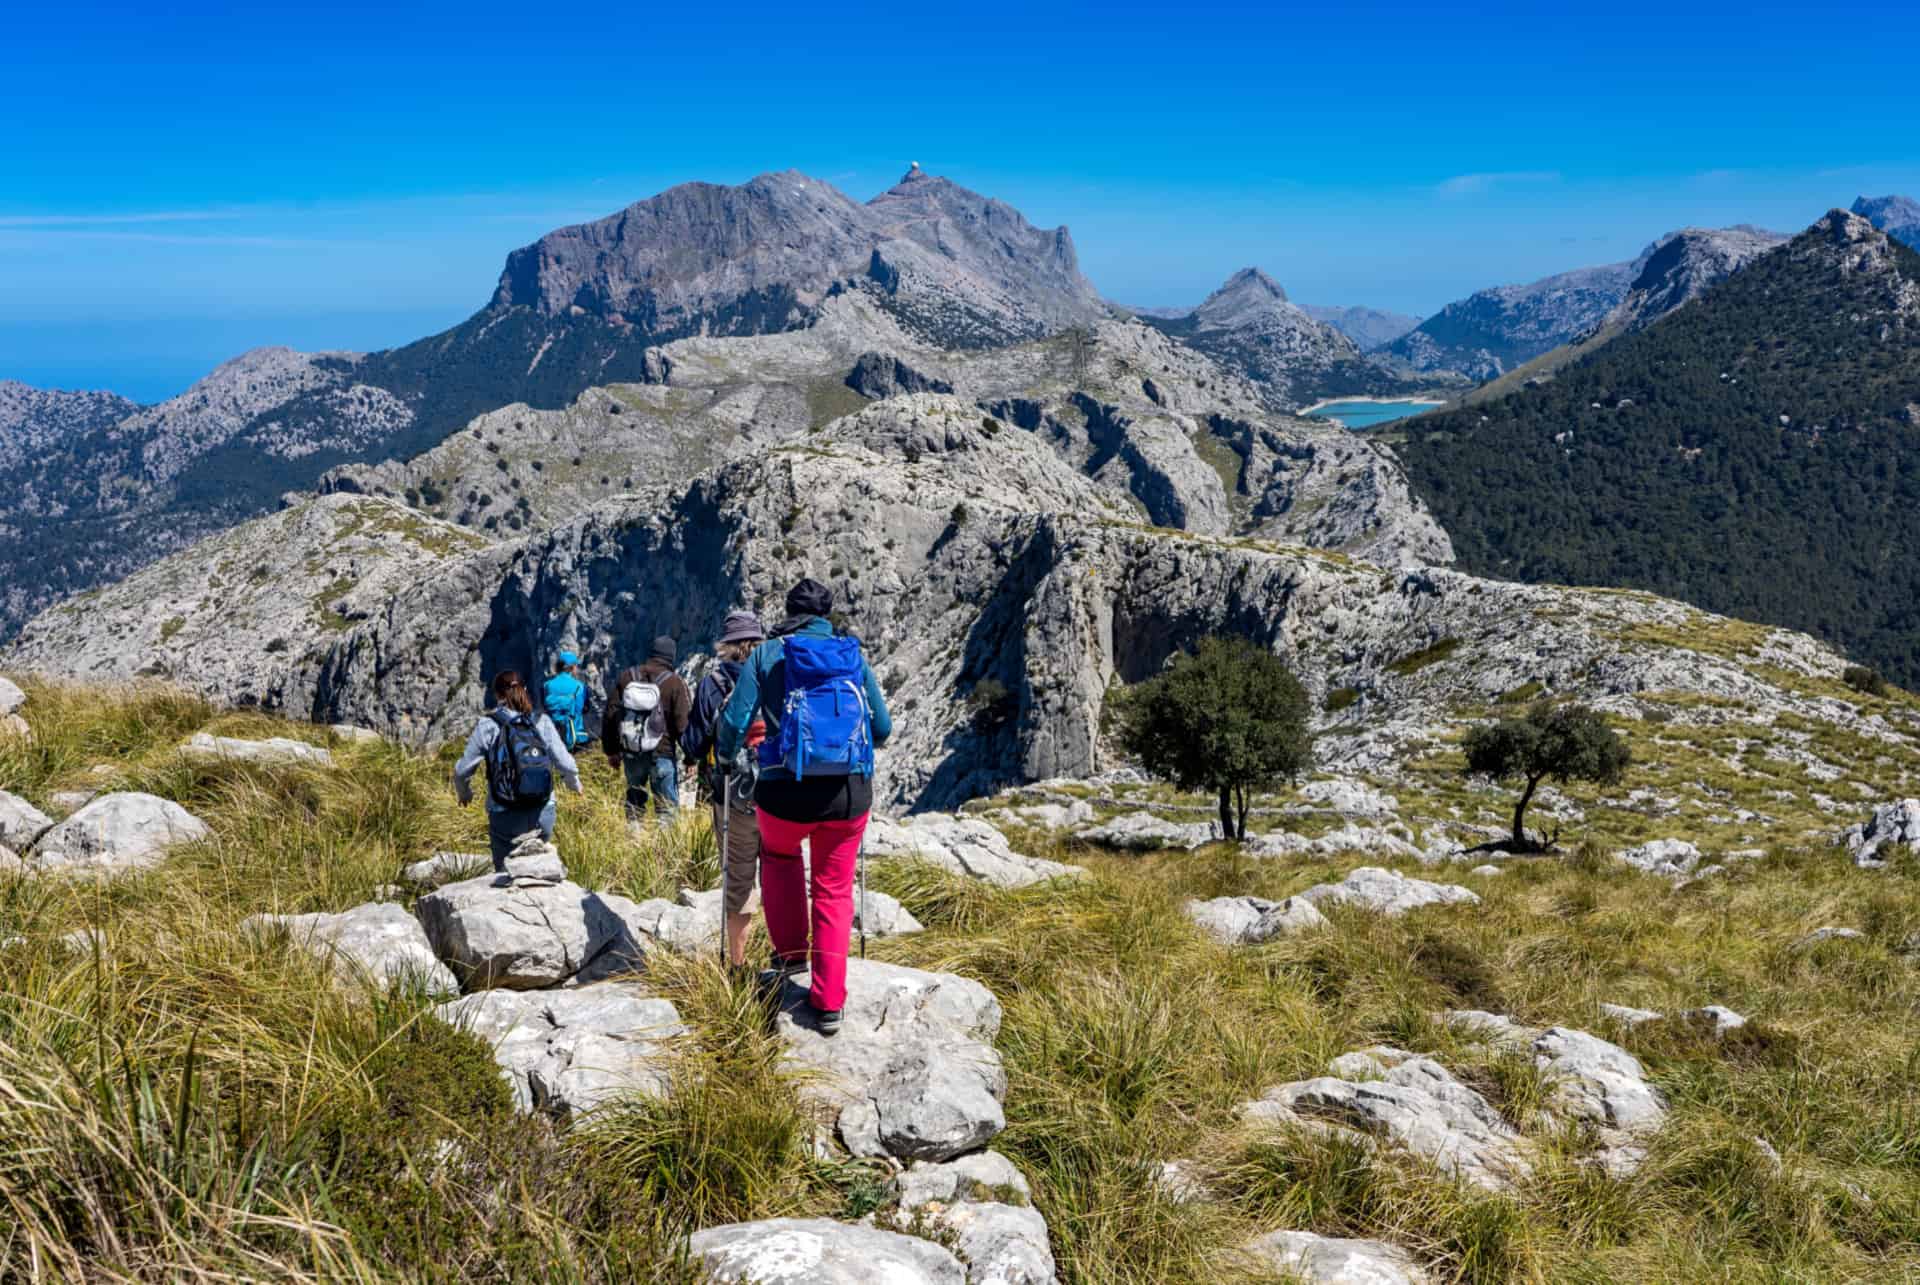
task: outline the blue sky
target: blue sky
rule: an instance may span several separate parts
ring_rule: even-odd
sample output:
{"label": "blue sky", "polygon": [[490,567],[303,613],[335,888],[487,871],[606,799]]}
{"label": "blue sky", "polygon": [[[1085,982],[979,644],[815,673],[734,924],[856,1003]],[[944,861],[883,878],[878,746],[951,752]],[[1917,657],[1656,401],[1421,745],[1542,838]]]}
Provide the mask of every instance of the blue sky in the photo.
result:
{"label": "blue sky", "polygon": [[1193,302],[1238,266],[1263,265],[1301,302],[1360,303],[1423,314],[1478,287],[1626,257],[1673,226],[1748,221],[1792,231],[1859,193],[1920,192],[1920,114],[1910,77],[1919,19],[1897,4],[1834,21],[1799,6],[1448,7],[1435,5],[952,7],[764,6],[373,6],[16,6],[0,48],[0,376],[164,397],[220,359],[258,343],[367,348],[399,343],[455,322],[485,303],[506,252],[555,226],[599,216],[682,180],[739,181],[765,170],[799,167],[864,199],[894,181],[910,160],[1016,204],[1037,223],[1070,225],[1087,272],[1109,297],[1146,306]]}

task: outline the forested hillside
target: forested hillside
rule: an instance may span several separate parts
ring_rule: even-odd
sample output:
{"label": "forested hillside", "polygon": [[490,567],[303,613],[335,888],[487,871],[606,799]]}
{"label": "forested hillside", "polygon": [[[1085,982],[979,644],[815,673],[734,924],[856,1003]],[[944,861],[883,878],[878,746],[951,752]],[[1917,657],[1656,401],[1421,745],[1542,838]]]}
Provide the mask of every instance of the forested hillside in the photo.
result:
{"label": "forested hillside", "polygon": [[1920,257],[1858,217],[1835,210],[1781,251],[1765,256],[1648,330],[1616,340],[1545,384],[1475,408],[1425,417],[1401,451],[1416,486],[1450,532],[1465,567],[1518,579],[1643,587],[1730,614],[1789,625],[1823,636],[1907,683],[1919,680],[1920,450]]}

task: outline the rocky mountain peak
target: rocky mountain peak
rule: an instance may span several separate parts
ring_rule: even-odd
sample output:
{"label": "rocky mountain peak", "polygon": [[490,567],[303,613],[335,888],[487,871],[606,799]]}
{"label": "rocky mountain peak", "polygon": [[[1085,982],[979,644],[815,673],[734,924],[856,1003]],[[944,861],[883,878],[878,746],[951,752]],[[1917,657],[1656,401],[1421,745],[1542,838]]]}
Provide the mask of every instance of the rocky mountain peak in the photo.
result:
{"label": "rocky mountain peak", "polygon": [[1609,315],[1602,327],[1644,328],[1744,267],[1754,258],[1786,242],[1786,236],[1746,225],[1723,229],[1685,227],[1662,238],[1649,248],[1625,299]]}
{"label": "rocky mountain peak", "polygon": [[1904,195],[1890,195],[1876,198],[1858,197],[1851,207],[1851,212],[1867,219],[1877,228],[1911,247],[1920,246],[1920,203]]}
{"label": "rocky mountain peak", "polygon": [[1204,324],[1233,325],[1242,323],[1249,313],[1289,304],[1288,296],[1279,283],[1261,269],[1250,266],[1235,272],[1197,307],[1193,315]]}

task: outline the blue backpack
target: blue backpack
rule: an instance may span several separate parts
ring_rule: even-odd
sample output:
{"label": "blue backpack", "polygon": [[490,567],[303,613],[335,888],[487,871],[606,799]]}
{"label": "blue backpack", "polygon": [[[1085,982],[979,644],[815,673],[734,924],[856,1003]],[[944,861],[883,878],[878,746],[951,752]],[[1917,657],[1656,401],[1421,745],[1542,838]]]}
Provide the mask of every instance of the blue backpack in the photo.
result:
{"label": "blue backpack", "polygon": [[872,776],[874,763],[871,721],[865,690],[864,666],[859,642],[856,638],[790,635],[782,639],[787,693],[776,736],[771,736],[760,746],[761,767],[784,766],[797,781],[808,776]]}
{"label": "blue backpack", "polygon": [[546,744],[531,714],[507,713],[497,709],[490,714],[501,731],[489,752],[486,764],[490,797],[504,809],[525,810],[543,807],[553,793],[553,768]]}
{"label": "blue backpack", "polygon": [[[579,747],[585,739],[579,709],[583,704],[584,686],[567,674],[558,674],[548,679],[543,689],[543,702],[546,712],[560,733],[562,741],[571,749]],[[563,677],[569,680],[564,684],[560,682]]]}

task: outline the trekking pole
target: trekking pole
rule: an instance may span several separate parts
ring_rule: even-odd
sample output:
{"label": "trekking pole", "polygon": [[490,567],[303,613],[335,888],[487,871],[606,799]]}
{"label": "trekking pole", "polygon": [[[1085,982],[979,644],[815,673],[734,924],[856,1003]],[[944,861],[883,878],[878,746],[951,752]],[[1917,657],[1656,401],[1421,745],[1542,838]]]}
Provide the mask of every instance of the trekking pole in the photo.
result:
{"label": "trekking pole", "polygon": [[723,971],[730,963],[727,941],[727,916],[725,903],[729,854],[731,772],[723,775],[721,826],[719,834],[719,862],[722,879],[722,890],[720,948]]}
{"label": "trekking pole", "polygon": [[865,961],[867,954],[867,902],[864,872],[864,832],[863,832],[856,858],[859,887],[860,957]]}

